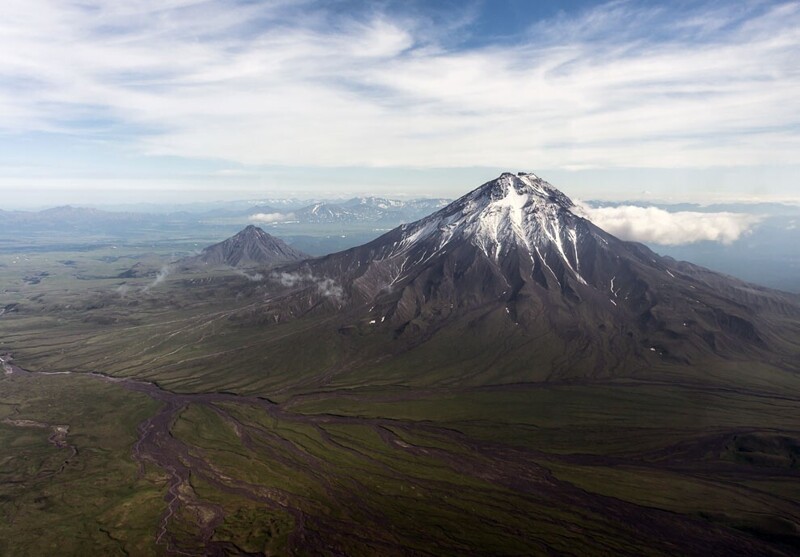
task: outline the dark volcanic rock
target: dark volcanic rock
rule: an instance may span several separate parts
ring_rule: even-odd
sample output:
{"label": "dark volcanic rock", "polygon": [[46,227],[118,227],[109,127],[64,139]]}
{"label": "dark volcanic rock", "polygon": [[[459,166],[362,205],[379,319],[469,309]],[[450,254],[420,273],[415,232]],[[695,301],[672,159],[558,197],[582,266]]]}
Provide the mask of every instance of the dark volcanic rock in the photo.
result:
{"label": "dark volcanic rock", "polygon": [[293,248],[281,240],[268,234],[261,229],[251,224],[237,234],[219,243],[205,248],[199,256],[183,261],[200,263],[211,265],[227,265],[233,267],[240,267],[256,265],[266,265],[306,259],[311,256]]}

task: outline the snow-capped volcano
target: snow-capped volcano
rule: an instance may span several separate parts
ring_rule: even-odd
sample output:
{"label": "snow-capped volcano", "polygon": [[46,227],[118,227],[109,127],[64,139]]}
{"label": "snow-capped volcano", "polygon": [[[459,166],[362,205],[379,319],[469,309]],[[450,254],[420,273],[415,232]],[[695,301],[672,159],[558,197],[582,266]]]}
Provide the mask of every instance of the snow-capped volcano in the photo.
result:
{"label": "snow-capped volcano", "polygon": [[282,266],[274,276],[286,289],[282,295],[270,290],[270,301],[252,319],[273,324],[324,315],[339,322],[339,332],[357,331],[375,341],[375,355],[408,350],[464,335],[484,340],[492,338],[522,352],[508,363],[509,369],[525,369],[529,357],[555,375],[614,373],[618,369],[663,364],[682,365],[708,358],[756,357],[763,359],[800,348],[796,319],[800,316],[798,298],[752,285],[696,266],[660,256],[640,244],[623,241],[607,233],[579,215],[576,205],[565,195],[534,174],[503,174],[427,217],[399,227],[362,246],[324,257]]}
{"label": "snow-capped volcano", "polygon": [[[363,246],[324,258],[312,264],[327,276],[357,273],[351,280],[355,298],[371,298],[387,288],[394,289],[416,275],[422,268],[443,261],[455,262],[453,268],[460,278],[467,268],[474,271],[480,266],[483,277],[479,282],[487,292],[492,287],[506,292],[525,282],[534,282],[544,288],[575,292],[575,286],[594,283],[592,258],[611,242],[621,242],[608,235],[574,212],[576,206],[566,195],[532,173],[504,173],[434,213],[413,223],[403,225]],[[600,279],[596,286],[607,290],[609,284]],[[458,290],[470,291],[466,281]]]}
{"label": "snow-capped volcano", "polygon": [[560,260],[579,282],[586,283],[580,274],[580,259],[578,253],[578,236],[590,232],[586,221],[572,212],[575,205],[568,197],[545,181],[531,173],[504,173],[498,178],[485,184],[436,213],[416,223],[402,228],[406,235],[397,248],[401,251],[415,243],[434,236],[437,244],[436,249],[443,249],[453,241],[466,241],[478,247],[486,257],[499,261],[512,250],[527,252],[533,263],[536,257],[555,275],[543,255],[543,248],[554,247]]}

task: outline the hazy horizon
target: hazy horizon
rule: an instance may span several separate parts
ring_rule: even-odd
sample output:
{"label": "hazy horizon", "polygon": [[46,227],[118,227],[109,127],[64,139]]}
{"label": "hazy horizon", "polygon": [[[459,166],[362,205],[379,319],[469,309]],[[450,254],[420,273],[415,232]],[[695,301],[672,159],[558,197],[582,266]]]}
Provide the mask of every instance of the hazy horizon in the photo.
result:
{"label": "hazy horizon", "polygon": [[[269,199],[329,200],[373,196],[397,199],[432,198],[457,198],[506,171],[515,172],[519,169],[469,169],[433,172],[405,171],[399,173],[386,170],[377,183],[348,182],[347,175],[335,177],[321,184],[311,177],[301,181],[287,181],[285,188],[274,184],[261,187],[228,188],[187,186],[183,189],[161,189],[152,184],[141,187],[110,188],[70,186],[46,189],[36,188],[7,188],[0,206],[1,210],[37,210],[66,205],[97,208],[133,205],[180,205],[241,202]],[[555,171],[535,172],[574,199],[619,202],[625,201],[655,204],[682,204],[710,205],[720,203],[739,203],[744,204],[777,203],[800,206],[800,196],[772,191],[771,184],[784,178],[781,172],[762,169],[736,170],[735,174],[750,176],[747,187],[732,187],[731,172],[716,172],[706,169],[686,172],[664,171],[645,182],[636,176],[642,169],[630,169],[626,171]],[[769,177],[758,181],[758,174]],[[713,186],[720,183],[728,187]]]}

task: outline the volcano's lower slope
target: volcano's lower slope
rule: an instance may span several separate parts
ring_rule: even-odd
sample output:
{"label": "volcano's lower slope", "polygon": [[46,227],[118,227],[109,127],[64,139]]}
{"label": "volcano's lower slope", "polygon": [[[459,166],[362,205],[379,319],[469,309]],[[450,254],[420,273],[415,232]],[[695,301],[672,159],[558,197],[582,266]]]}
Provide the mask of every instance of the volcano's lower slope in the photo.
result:
{"label": "volcano's lower slope", "polygon": [[[74,377],[10,373],[1,382],[15,397],[7,414],[38,416],[39,423],[74,423],[76,453],[58,475],[27,475],[21,466],[13,481],[44,482],[54,491],[120,465],[99,455],[104,432],[80,417],[80,404],[103,404],[99,390],[122,390],[131,396],[107,411],[125,416],[143,407],[142,394],[161,403],[160,410],[137,429],[121,419],[120,439],[130,437],[140,476],[126,476],[131,494],[160,488],[164,496],[150,535],[125,533],[121,499],[102,512],[83,500],[92,490],[72,492],[66,499],[127,549],[214,554],[357,554],[792,555],[800,545],[800,299],[653,254],[641,245],[620,241],[586,221],[567,197],[531,174],[504,174],[425,219],[396,229],[362,247],[269,270],[260,282],[239,274],[187,272],[139,295],[122,297],[109,285],[96,285],[65,300],[63,290],[37,285],[1,323],[4,345],[20,366],[32,371],[100,372],[155,384]],[[56,381],[73,404],[55,420],[41,418],[60,397],[47,386]],[[70,520],[46,515],[56,525]]]}
{"label": "volcano's lower slope", "polygon": [[[167,341],[148,348],[160,350],[147,369],[125,366],[124,371],[168,381],[195,368],[206,387],[258,394],[374,385],[445,386],[475,386],[533,382],[686,376],[702,381],[702,374],[751,361],[775,370],[796,369],[800,343],[800,297],[765,289],[688,264],[660,257],[642,245],[620,241],[576,214],[570,200],[537,177],[505,174],[424,220],[396,229],[366,245],[329,256],[288,265],[271,272],[265,282],[210,286],[202,295],[217,298],[227,309],[199,317],[194,327],[165,332]],[[212,334],[202,321],[207,318],[221,334]],[[196,286],[187,282],[186,288],[198,295]],[[106,354],[106,347],[98,343],[98,354]]]}

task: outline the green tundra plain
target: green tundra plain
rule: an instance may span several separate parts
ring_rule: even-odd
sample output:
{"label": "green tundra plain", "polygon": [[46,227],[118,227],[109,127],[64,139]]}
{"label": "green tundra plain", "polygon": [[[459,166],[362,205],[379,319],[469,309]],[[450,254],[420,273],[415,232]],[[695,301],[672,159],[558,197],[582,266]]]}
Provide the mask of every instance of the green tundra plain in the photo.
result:
{"label": "green tundra plain", "polygon": [[[710,368],[695,366],[680,374],[666,367],[627,377],[526,380],[493,368],[464,327],[437,341],[435,352],[347,367],[336,357],[339,337],[313,331],[313,350],[292,341],[307,321],[276,327],[257,321],[264,284],[231,270],[197,271],[166,265],[186,244],[149,246],[99,246],[84,250],[7,252],[0,255],[0,350],[4,363],[0,386],[0,554],[206,555],[457,555],[673,555],[690,554],[793,555],[800,549],[800,374],[767,363],[739,361]],[[351,356],[369,350],[369,336],[348,339]],[[138,272],[119,277],[139,262]]]}

